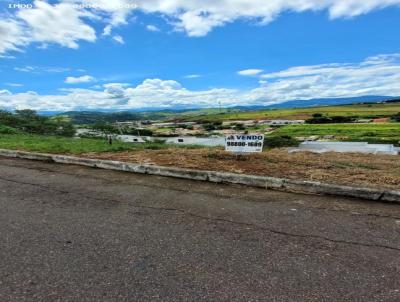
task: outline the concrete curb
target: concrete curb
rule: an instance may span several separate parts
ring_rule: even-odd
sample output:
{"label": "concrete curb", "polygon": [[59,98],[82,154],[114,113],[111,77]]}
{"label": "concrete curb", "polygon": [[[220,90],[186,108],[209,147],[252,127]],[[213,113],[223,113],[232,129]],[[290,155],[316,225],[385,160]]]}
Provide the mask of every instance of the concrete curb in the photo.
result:
{"label": "concrete curb", "polygon": [[362,188],[323,183],[310,181],[304,181],[285,179],[263,176],[259,176],[245,175],[221,172],[196,170],[168,167],[120,162],[107,160],[89,159],[70,156],[46,154],[29,152],[0,149],[0,156],[6,157],[26,159],[67,164],[79,165],[97,168],[137,173],[179,178],[213,182],[216,183],[229,183],[276,190],[302,193],[331,195],[358,198],[377,201],[391,202],[400,203],[400,191],[396,191],[380,189]]}

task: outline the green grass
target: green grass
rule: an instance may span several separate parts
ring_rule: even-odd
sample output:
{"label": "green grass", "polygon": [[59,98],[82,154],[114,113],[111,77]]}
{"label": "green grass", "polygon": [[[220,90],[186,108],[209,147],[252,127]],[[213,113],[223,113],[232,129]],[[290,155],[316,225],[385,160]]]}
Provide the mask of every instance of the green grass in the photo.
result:
{"label": "green grass", "polygon": [[314,113],[322,113],[331,116],[343,116],[364,118],[381,117],[388,117],[400,112],[400,102],[396,103],[387,103],[357,104],[351,105],[329,106],[303,108],[281,109],[275,109],[251,111],[245,111],[233,113],[226,113],[218,114],[212,113],[201,117],[197,116],[186,118],[188,120],[196,120],[200,119],[205,121],[230,120],[266,119],[288,119],[292,120],[299,119],[306,119],[311,118]]}
{"label": "green grass", "polygon": [[5,149],[9,149],[30,151],[46,153],[60,153],[77,154],[91,152],[113,152],[131,150],[139,150],[150,149],[154,150],[165,149],[173,147],[178,148],[199,148],[199,146],[182,146],[170,145],[158,142],[150,143],[143,143],[137,144],[114,141],[112,145],[109,145],[105,139],[74,138],[70,138],[51,136],[33,135],[21,134],[13,135],[3,134],[0,137],[0,148]]}
{"label": "green grass", "polygon": [[285,136],[298,137],[317,136],[334,135],[341,138],[340,140],[347,141],[361,141],[383,143],[392,143],[397,144],[400,140],[400,123],[388,123],[384,124],[335,124],[313,125],[313,124],[285,126],[273,132],[270,136]]}

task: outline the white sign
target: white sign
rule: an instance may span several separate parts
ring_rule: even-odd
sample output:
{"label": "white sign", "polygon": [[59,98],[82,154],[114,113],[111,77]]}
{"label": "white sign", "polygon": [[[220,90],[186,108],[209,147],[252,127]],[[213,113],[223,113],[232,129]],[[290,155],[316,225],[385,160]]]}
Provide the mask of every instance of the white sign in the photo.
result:
{"label": "white sign", "polygon": [[247,153],[262,152],[263,148],[264,139],[264,135],[256,134],[237,134],[231,135],[226,136],[225,150],[229,152],[240,153]]}

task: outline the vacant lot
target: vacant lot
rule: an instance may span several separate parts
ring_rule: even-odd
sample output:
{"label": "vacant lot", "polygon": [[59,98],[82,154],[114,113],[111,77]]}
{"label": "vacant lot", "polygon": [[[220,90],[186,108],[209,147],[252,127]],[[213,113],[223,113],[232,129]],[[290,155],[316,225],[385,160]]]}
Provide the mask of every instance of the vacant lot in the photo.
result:
{"label": "vacant lot", "polygon": [[321,136],[330,135],[334,135],[337,140],[348,141],[361,141],[398,144],[400,140],[400,123],[388,123],[384,124],[329,124],[317,125],[311,124],[286,126],[275,131],[274,131],[272,135],[277,136],[287,135],[293,137]]}
{"label": "vacant lot", "polygon": [[130,162],[180,167],[195,169],[222,171],[247,174],[264,175],[285,178],[320,181],[342,184],[372,187],[383,187],[395,189],[400,189],[400,165],[399,156],[379,155],[347,154],[332,153],[326,154],[301,153],[289,154],[286,149],[276,149],[238,159],[235,155],[225,152],[219,148],[201,148],[194,146],[188,146],[182,147],[156,143],[136,144],[117,142],[110,146],[105,140],[93,139],[80,139],[30,135],[1,135],[0,140],[0,148],[48,153],[52,153],[78,155],[84,157],[116,160]]}
{"label": "vacant lot", "polygon": [[197,169],[222,171],[246,174],[264,175],[285,178],[310,180],[349,185],[356,185],[368,187],[382,187],[396,189],[400,189],[400,162],[398,156],[382,155],[349,154],[329,153],[324,154],[304,153],[288,153],[286,149],[276,149],[260,154],[256,154],[239,159],[234,155],[225,152],[221,150],[209,149],[185,150],[181,149],[167,150],[130,151],[114,153],[93,153],[83,154],[84,157],[116,160],[130,162]]}

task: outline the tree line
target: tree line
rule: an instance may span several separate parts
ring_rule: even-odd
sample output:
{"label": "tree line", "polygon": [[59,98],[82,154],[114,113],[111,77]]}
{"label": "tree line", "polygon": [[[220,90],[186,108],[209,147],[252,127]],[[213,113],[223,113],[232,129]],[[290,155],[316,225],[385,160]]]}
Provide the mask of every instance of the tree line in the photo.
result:
{"label": "tree line", "polygon": [[[319,113],[314,113],[311,118],[306,120],[307,125],[308,124],[329,124],[348,123],[352,123],[356,122],[359,117],[357,116],[329,116],[325,114]],[[400,122],[400,113],[398,113],[388,117],[394,122]],[[373,116],[369,118],[379,118],[381,116]],[[368,118],[369,117],[362,117],[364,118]]]}
{"label": "tree line", "polygon": [[52,118],[38,115],[36,111],[27,109],[25,110],[17,110],[13,112],[2,110],[0,110],[0,133],[7,134],[26,133],[48,135],[55,135],[71,137],[75,135],[75,128],[71,123],[60,117],[54,117]]}

